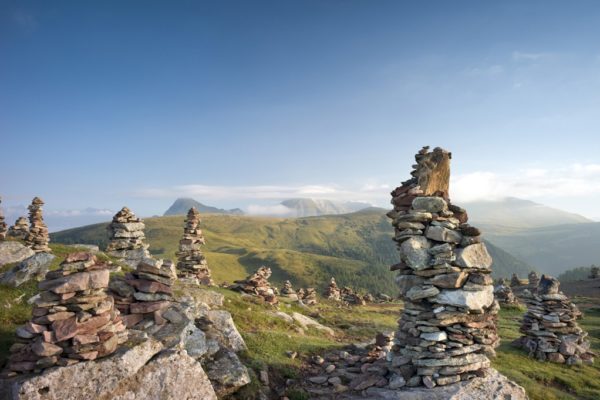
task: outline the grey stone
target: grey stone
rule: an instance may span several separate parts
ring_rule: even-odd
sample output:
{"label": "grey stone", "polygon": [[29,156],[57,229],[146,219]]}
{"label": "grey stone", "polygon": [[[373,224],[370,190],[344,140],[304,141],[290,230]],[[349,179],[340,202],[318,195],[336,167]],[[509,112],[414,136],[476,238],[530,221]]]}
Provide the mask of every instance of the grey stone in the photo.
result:
{"label": "grey stone", "polygon": [[459,307],[464,307],[470,310],[481,310],[490,306],[491,306],[494,300],[493,290],[493,286],[489,285],[490,286],[484,286],[484,290],[476,292],[470,291],[466,291],[459,289],[455,290],[443,289],[433,300],[434,302]]}
{"label": "grey stone", "polygon": [[48,270],[50,265],[55,258],[55,256],[49,253],[40,252],[22,261],[16,266],[2,275],[0,279],[0,283],[12,286],[17,287],[30,280],[35,278],[35,279],[39,280],[43,279]]}
{"label": "grey stone", "polygon": [[421,210],[432,213],[438,213],[447,209],[447,203],[443,198],[439,197],[430,197],[425,196],[421,197],[417,197],[413,200],[412,204],[412,208],[416,210]]}
{"label": "grey stone", "polygon": [[28,247],[16,241],[0,241],[0,267],[6,264],[20,262],[34,255],[36,253]]}
{"label": "grey stone", "polygon": [[208,318],[212,323],[213,327],[218,333],[218,340],[222,346],[235,352],[246,350],[246,345],[242,337],[238,331],[235,325],[231,315],[228,311],[220,310],[212,310],[207,313]]}
{"label": "grey stone", "polygon": [[403,242],[400,247],[400,251],[403,261],[411,268],[415,270],[421,270],[429,267],[431,256],[427,250],[431,247],[431,243],[424,236],[416,236],[408,239]]}
{"label": "grey stone", "polygon": [[325,332],[331,336],[336,335],[332,328],[323,325],[316,321],[311,318],[296,312],[292,312],[292,318],[305,329],[309,327],[313,327],[314,328]]}
{"label": "grey stone", "polygon": [[430,239],[441,242],[454,243],[461,243],[462,236],[459,232],[440,226],[434,226],[432,225],[427,228],[425,232],[425,236]]}
{"label": "grey stone", "polygon": [[227,350],[221,350],[215,355],[214,359],[205,361],[204,365],[209,378],[213,384],[216,394],[221,398],[235,392],[250,382],[250,377],[248,371],[234,352]]}
{"label": "grey stone", "polygon": [[424,278],[414,275],[405,275],[401,274],[396,277],[395,281],[399,288],[399,292],[400,296],[404,296],[412,287],[419,286],[425,281]]}
{"label": "grey stone", "polygon": [[413,301],[438,295],[441,292],[437,288],[433,286],[428,287],[414,286],[406,293],[406,297]]}
{"label": "grey stone", "polygon": [[488,252],[484,243],[476,243],[460,249],[456,249],[457,263],[460,266],[464,268],[472,268],[489,269],[492,264],[492,259]]}
{"label": "grey stone", "polygon": [[446,332],[442,331],[437,331],[439,332],[435,332],[423,333],[419,336],[423,339],[427,341],[444,341],[448,338]]}

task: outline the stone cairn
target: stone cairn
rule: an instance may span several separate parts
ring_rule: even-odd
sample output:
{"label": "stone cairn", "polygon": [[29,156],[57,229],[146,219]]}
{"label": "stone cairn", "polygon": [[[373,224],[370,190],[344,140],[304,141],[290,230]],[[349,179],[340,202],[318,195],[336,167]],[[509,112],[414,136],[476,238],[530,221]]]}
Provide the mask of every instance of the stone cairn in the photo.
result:
{"label": "stone cairn", "polygon": [[533,288],[537,288],[539,284],[540,280],[539,276],[538,275],[535,271],[531,271],[528,275],[528,279],[529,285]]}
{"label": "stone cairn", "polygon": [[17,339],[10,349],[10,355],[7,367],[9,376],[21,372],[37,372],[56,365],[67,366],[83,361],[97,359],[113,353],[119,344],[126,341],[127,333],[118,311],[114,307],[113,298],[107,294],[109,279],[108,264],[101,263],[90,253],[81,252],[68,255],[58,270],[48,272],[44,281],[39,283],[40,294],[35,299],[31,321],[16,330]]}
{"label": "stone cairn", "polygon": [[[6,225],[4,214],[3,215],[1,208],[0,211],[0,240],[5,240],[7,235],[7,223]],[[1,202],[1,197],[0,199],[0,204]]]}
{"label": "stone cairn", "polygon": [[519,301],[513,292],[511,287],[504,284],[500,284],[494,288],[494,296],[500,305],[513,306],[517,306],[521,303]]}
{"label": "stone cairn", "polygon": [[431,152],[425,147],[417,154],[412,177],[391,193],[394,209],[387,214],[393,221],[401,262],[390,268],[399,272],[396,281],[405,304],[397,332],[390,365],[391,379],[398,381],[400,376],[407,386],[424,385],[429,388],[446,385],[484,375],[490,364],[488,357],[495,354],[494,349],[499,343],[496,327],[498,304],[494,301],[492,280],[490,276],[492,261],[478,229],[467,224],[468,216],[464,209],[449,203],[450,153],[438,147]]}
{"label": "stone cairn", "polygon": [[200,247],[206,243],[199,225],[201,221],[199,211],[193,206],[187,214],[183,236],[179,243],[179,250],[176,254],[178,258],[177,268],[179,277],[203,285],[214,286],[210,271],[206,259]]}
{"label": "stone cairn", "polygon": [[324,293],[324,297],[329,300],[340,301],[341,299],[341,292],[337,285],[337,284],[334,277],[331,278],[331,279],[328,287]]}
{"label": "stone cairn", "polygon": [[144,232],[145,226],[141,219],[137,218],[127,207],[123,207],[119,212],[115,214],[110,225],[108,227],[110,242],[106,250],[109,255],[122,259],[128,265],[134,269],[141,260],[151,257],[148,251],[148,245],[144,242],[145,236]]}
{"label": "stone cairn", "polygon": [[274,305],[278,303],[278,299],[273,288],[268,281],[272,273],[270,268],[263,266],[261,266],[253,275],[249,276],[244,280],[235,281],[229,288],[233,290],[249,294],[260,297],[266,302]]}
{"label": "stone cairn", "polygon": [[510,286],[513,287],[517,287],[522,286],[522,283],[516,273],[513,273],[511,277]]}
{"label": "stone cairn", "polygon": [[9,228],[8,232],[8,236],[14,238],[24,240],[28,236],[29,232],[29,223],[25,217],[19,217],[16,221],[14,225]]}
{"label": "stone cairn", "polygon": [[341,290],[341,301],[349,305],[365,305],[366,303],[363,297],[362,298],[359,294],[355,293],[353,289],[349,287],[343,287]]}
{"label": "stone cairn", "polygon": [[590,269],[589,279],[598,279],[600,276],[600,267],[594,266],[593,265]]}
{"label": "stone cairn", "polygon": [[579,310],[559,289],[560,282],[554,277],[542,275],[535,294],[530,294],[525,299],[528,309],[523,319],[520,330],[524,335],[513,343],[527,351],[529,355],[539,360],[571,365],[584,362],[589,364],[593,363],[593,354],[590,350],[590,342],[586,339],[587,335],[578,325],[576,320],[582,316]]}
{"label": "stone cairn", "polygon": [[316,305],[318,302],[316,290],[315,288],[307,288],[302,298],[302,302],[306,305]]}
{"label": "stone cairn", "polygon": [[280,291],[281,298],[282,297],[290,298],[296,300],[300,299],[299,298],[298,295],[295,290],[294,290],[290,281],[286,280],[284,283],[283,287]]}
{"label": "stone cairn", "polygon": [[28,207],[29,213],[30,228],[25,240],[26,245],[31,248],[35,252],[51,252],[51,250],[48,246],[49,240],[49,236],[48,229],[43,219],[42,210],[44,203],[39,197],[35,197],[32,201],[31,205]]}
{"label": "stone cairn", "polygon": [[127,328],[142,330],[160,329],[168,320],[169,315],[168,310],[174,303],[172,292],[172,286],[176,277],[175,268],[171,260],[157,260],[148,258],[139,262],[134,272],[126,274],[124,278],[111,280],[110,289],[115,301],[116,306],[123,315],[122,318]]}

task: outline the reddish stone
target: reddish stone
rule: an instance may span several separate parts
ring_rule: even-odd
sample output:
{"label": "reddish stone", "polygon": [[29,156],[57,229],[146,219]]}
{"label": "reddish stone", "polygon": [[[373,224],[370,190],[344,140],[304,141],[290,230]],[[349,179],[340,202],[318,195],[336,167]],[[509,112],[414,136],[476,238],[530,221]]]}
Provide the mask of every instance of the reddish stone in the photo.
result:
{"label": "reddish stone", "polygon": [[74,354],[73,357],[77,359],[83,360],[87,360],[89,361],[94,360],[96,359],[98,355],[98,351],[89,351],[91,352],[80,353]]}
{"label": "reddish stone", "polygon": [[66,293],[94,289],[104,288],[108,287],[109,279],[109,271],[105,269],[77,273],[59,278],[40,282],[39,287],[42,290],[48,290],[57,294],[61,294]]}
{"label": "reddish stone", "polygon": [[92,254],[88,252],[77,252],[69,254],[65,259],[65,263],[69,263],[87,261],[91,260],[96,261],[96,257]]}
{"label": "reddish stone", "polygon": [[67,319],[54,321],[52,324],[52,329],[54,333],[56,341],[63,341],[71,338],[75,336],[78,332],[78,328],[75,316]]}
{"label": "reddish stone", "polygon": [[38,356],[43,357],[49,357],[57,355],[62,353],[64,351],[61,347],[48,342],[45,342],[40,340],[36,340],[31,347],[33,352]]}
{"label": "reddish stone", "polygon": [[135,279],[133,280],[128,280],[127,283],[135,288],[140,291],[147,293],[159,293],[172,294],[172,289],[167,285],[154,281],[147,280],[141,279]]}
{"label": "reddish stone", "polygon": [[36,367],[36,362],[34,361],[26,361],[22,362],[18,362],[10,363],[8,368],[12,371],[19,372],[27,372],[35,369]]}
{"label": "reddish stone", "polygon": [[143,319],[143,315],[141,314],[130,314],[128,315],[123,315],[122,318],[123,322],[127,328],[131,328],[132,327],[138,323]]}
{"label": "reddish stone", "polygon": [[132,314],[142,314],[149,313],[166,308],[170,306],[171,302],[167,301],[158,301],[154,302],[142,302],[134,303],[130,305],[130,310]]}
{"label": "reddish stone", "polygon": [[98,335],[90,334],[81,334],[73,337],[73,343],[77,345],[83,345],[87,344],[96,343],[100,341],[100,339]]}
{"label": "reddish stone", "polygon": [[109,322],[111,318],[111,312],[105,312],[107,313],[97,315],[97,316],[93,317],[82,323],[78,324],[77,334],[88,334],[96,332],[99,328],[104,326]]}
{"label": "reddish stone", "polygon": [[47,327],[43,325],[36,324],[30,321],[31,322],[26,323],[24,327],[28,331],[35,334],[41,333],[47,331]]}

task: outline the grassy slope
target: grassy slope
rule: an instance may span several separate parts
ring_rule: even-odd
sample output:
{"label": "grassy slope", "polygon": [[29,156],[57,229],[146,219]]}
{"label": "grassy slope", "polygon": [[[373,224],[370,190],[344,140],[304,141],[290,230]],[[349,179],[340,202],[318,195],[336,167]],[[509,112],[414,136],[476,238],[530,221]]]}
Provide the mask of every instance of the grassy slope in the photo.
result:
{"label": "grassy slope", "polygon": [[[273,269],[273,281],[279,286],[286,279],[290,279],[295,287],[315,286],[322,291],[331,276],[335,276],[340,285],[346,285],[374,293],[394,293],[393,277],[388,270],[389,265],[398,262],[398,256],[392,239],[392,227],[381,209],[372,209],[351,214],[291,219],[266,218],[209,214],[203,217],[202,227],[207,240],[206,255],[214,277],[217,282],[241,279],[264,263]],[[164,258],[173,258],[182,232],[184,216],[154,217],[146,220],[146,233],[152,254]],[[53,241],[65,243],[86,243],[99,244],[102,248],[107,244],[106,225],[99,224],[59,232],[52,235]],[[497,275],[508,277],[515,271],[524,276],[531,268],[495,246],[490,246],[489,250],[495,260],[494,270]]]}
{"label": "grassy slope", "polygon": [[[225,295],[225,308],[230,311],[248,346],[243,358],[254,374],[263,369],[268,369],[272,380],[295,379],[301,374],[302,366],[310,354],[319,353],[351,343],[372,339],[376,332],[394,330],[401,310],[401,304],[395,303],[341,309],[338,304],[323,301],[312,309],[310,316],[335,329],[337,337],[331,338],[311,328],[301,334],[296,326],[290,325],[268,314],[272,307],[243,299],[239,294],[225,289],[216,289]],[[520,351],[511,347],[509,343],[518,336],[518,329],[522,310],[503,310],[500,315],[499,323],[502,340],[494,366],[507,376],[524,386],[532,400],[561,399],[600,399],[600,362],[596,362],[594,366],[581,366],[569,367],[533,361]],[[30,319],[31,307],[25,301],[37,292],[35,283],[31,282],[20,288],[0,287],[0,364],[2,364],[13,341],[16,327]],[[579,322],[589,333],[594,351],[600,352],[600,299],[578,298],[578,302],[585,312],[585,318]],[[57,258],[53,264],[53,268],[57,266],[65,255],[74,249],[60,244],[51,244]],[[253,399],[259,386],[255,375],[253,382],[239,394],[239,398],[245,400]],[[284,298],[280,310],[290,313],[294,311],[307,313],[295,305],[286,303]],[[300,391],[291,391],[287,394],[293,400],[305,399]],[[297,351],[300,358],[292,359],[286,356],[285,351]]]}

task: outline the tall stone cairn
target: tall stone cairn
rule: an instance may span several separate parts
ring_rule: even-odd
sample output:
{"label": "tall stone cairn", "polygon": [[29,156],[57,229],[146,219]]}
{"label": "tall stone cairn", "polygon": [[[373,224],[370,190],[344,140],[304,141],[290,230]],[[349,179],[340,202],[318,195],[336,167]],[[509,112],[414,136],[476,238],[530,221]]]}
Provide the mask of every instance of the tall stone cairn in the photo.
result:
{"label": "tall stone cairn", "polygon": [[540,278],[536,272],[535,271],[531,271],[528,275],[528,279],[529,285],[533,288],[537,288],[539,284],[540,280]]}
{"label": "tall stone cairn", "polygon": [[492,261],[482,240],[478,229],[467,224],[468,217],[465,210],[449,203],[450,153],[438,147],[431,152],[427,146],[417,153],[412,177],[391,193],[394,209],[386,215],[392,219],[401,262],[390,268],[398,272],[396,280],[405,305],[396,334],[390,369],[398,376],[402,376],[408,386],[424,385],[429,388],[446,385],[484,375],[490,364],[488,357],[495,355],[494,349],[499,343],[496,326],[498,305],[494,300],[492,280],[490,276]]}
{"label": "tall stone cairn", "polygon": [[528,310],[523,319],[520,330],[524,335],[513,343],[527,351],[529,355],[539,360],[571,365],[584,363],[592,364],[594,355],[590,350],[590,342],[586,339],[588,334],[579,327],[576,320],[582,316],[579,310],[559,289],[560,282],[554,277],[542,275],[536,293],[528,293],[523,296],[528,306]]}
{"label": "tall stone cairn", "polygon": [[8,236],[14,238],[24,240],[28,236],[29,232],[29,224],[27,218],[23,217],[19,217],[16,221],[14,225],[9,228],[8,232]]}
{"label": "tall stone cairn", "polygon": [[146,258],[151,258],[148,249],[148,244],[144,243],[145,235],[144,231],[145,225],[141,219],[137,217],[129,208],[123,207],[119,212],[115,214],[110,225],[108,227],[110,241],[106,250],[108,254],[121,259],[130,267],[135,268],[140,261]]}
{"label": "tall stone cairn", "polygon": [[292,299],[297,300],[298,296],[291,283],[289,280],[286,280],[281,290],[280,291],[280,295],[283,297],[291,298]]}
{"label": "tall stone cairn", "polygon": [[327,299],[335,301],[340,301],[341,299],[341,292],[336,282],[334,277],[332,277],[328,286],[324,293],[324,297]]}
{"label": "tall stone cairn", "polygon": [[211,272],[208,266],[207,261],[200,247],[206,243],[199,225],[201,221],[199,211],[193,206],[189,211],[186,218],[183,237],[179,242],[179,251],[175,254],[178,258],[177,268],[179,277],[204,285],[215,286],[211,276]]}
{"label": "tall stone cairn", "polygon": [[32,201],[31,205],[28,207],[29,213],[29,218],[30,226],[28,234],[25,239],[25,244],[35,252],[51,252],[51,250],[48,246],[49,240],[49,236],[48,229],[43,219],[42,210],[44,203],[39,197],[35,197]]}
{"label": "tall stone cairn", "polygon": [[[0,210],[0,241],[5,240],[7,235],[7,225],[5,221],[5,217],[1,209]],[[1,202],[1,197],[0,199],[0,204]]]}
{"label": "tall stone cairn", "polygon": [[517,306],[520,304],[519,301],[513,292],[511,287],[502,283],[494,288],[494,295],[496,299],[500,305],[513,306]]}
{"label": "tall stone cairn", "polygon": [[516,273],[513,273],[511,277],[510,286],[513,287],[517,287],[522,286],[522,283],[520,279],[517,275]]}
{"label": "tall stone cairn", "polygon": [[21,372],[37,372],[56,365],[65,366],[106,356],[114,352],[119,344],[126,341],[127,335],[118,310],[114,309],[114,299],[106,293],[109,282],[109,265],[98,261],[96,257],[89,253],[81,252],[68,255],[58,270],[48,272],[44,281],[39,283],[40,295],[35,301],[31,321],[16,330],[17,341],[11,346],[7,369],[9,376]]}
{"label": "tall stone cairn", "polygon": [[[235,281],[229,288],[233,290],[249,294],[260,297],[266,302],[273,305],[278,304],[279,301],[275,293],[268,280],[272,273],[271,269],[265,266],[261,266],[255,273],[249,276],[244,280]],[[303,298],[298,290],[298,298]]]}

